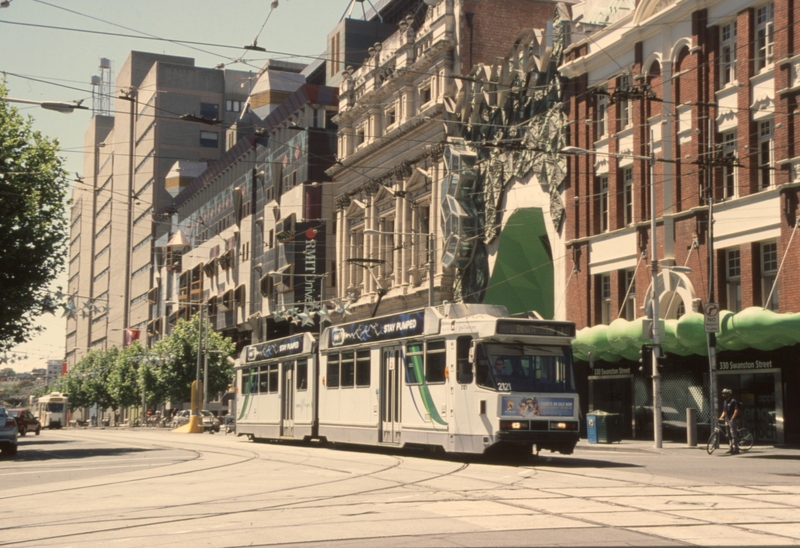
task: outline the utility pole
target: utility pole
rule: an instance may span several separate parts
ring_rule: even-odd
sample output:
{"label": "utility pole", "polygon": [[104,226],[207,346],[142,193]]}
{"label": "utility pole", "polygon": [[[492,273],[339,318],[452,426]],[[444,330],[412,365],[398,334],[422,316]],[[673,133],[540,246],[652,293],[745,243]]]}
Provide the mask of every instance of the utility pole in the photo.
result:
{"label": "utility pole", "polygon": [[649,163],[650,185],[651,249],[652,290],[651,299],[653,341],[651,358],[652,364],[654,431],[654,442],[656,448],[662,448],[661,381],[661,376],[657,361],[661,356],[659,312],[658,271],[657,244],[656,232],[657,228],[656,215],[656,205],[654,136],[651,129],[649,135],[649,148],[650,158]]}

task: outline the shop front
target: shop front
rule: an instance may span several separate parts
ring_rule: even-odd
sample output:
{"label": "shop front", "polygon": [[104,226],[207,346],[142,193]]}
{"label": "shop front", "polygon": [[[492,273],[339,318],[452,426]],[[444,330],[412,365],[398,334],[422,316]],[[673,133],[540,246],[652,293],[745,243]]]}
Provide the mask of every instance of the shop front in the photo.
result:
{"label": "shop front", "polygon": [[[709,401],[709,364],[707,356],[683,356],[669,355],[662,372],[662,432],[665,440],[686,441],[686,409],[696,409],[699,441],[707,438],[721,411],[720,393],[723,388],[730,388],[742,407],[743,426],[751,430],[757,444],[774,445],[800,442],[800,407],[788,403],[800,399],[800,345],[769,351],[749,349],[719,353],[716,375],[716,412],[712,413]],[[653,439],[652,378],[641,373],[638,363],[623,359],[617,362],[597,361],[590,370],[582,398],[589,404],[585,407],[591,412],[599,410],[622,415],[624,427],[623,438]]]}

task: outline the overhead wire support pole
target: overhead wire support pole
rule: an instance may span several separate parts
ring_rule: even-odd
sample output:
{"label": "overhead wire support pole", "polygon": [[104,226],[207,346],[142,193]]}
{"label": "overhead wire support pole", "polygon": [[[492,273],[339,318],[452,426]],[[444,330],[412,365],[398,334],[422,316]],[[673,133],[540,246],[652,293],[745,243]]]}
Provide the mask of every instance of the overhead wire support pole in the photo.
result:
{"label": "overhead wire support pole", "polygon": [[659,313],[658,276],[656,204],[655,169],[655,151],[653,130],[649,130],[649,154],[650,194],[651,240],[651,257],[652,285],[651,304],[653,327],[653,337],[652,364],[654,431],[654,441],[656,449],[662,447],[661,387],[661,376],[658,366],[658,360],[661,356]]}

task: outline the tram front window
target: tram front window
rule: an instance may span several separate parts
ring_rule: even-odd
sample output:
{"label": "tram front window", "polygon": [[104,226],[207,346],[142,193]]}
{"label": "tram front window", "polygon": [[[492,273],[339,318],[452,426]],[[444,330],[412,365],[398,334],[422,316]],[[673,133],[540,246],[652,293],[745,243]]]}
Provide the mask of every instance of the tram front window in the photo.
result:
{"label": "tram front window", "polygon": [[571,351],[570,347],[541,345],[488,343],[477,345],[476,354],[477,368],[477,381],[480,386],[501,391],[559,393],[574,392]]}
{"label": "tram front window", "polygon": [[47,411],[50,412],[54,412],[59,413],[64,411],[64,404],[60,403],[48,403],[47,406]]}

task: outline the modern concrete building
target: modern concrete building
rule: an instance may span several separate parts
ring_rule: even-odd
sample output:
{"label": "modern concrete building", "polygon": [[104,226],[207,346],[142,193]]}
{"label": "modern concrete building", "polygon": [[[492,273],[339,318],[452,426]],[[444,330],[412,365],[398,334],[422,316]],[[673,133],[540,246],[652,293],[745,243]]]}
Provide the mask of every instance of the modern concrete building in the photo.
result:
{"label": "modern concrete building", "polygon": [[[622,413],[628,435],[652,437],[652,382],[636,361],[643,343],[642,319],[653,297],[651,246],[655,238],[658,269],[655,292],[663,347],[667,354],[662,385],[664,425],[676,427],[680,436],[686,408],[698,409],[701,422],[715,421],[714,401],[722,388],[731,388],[744,407],[744,423],[762,443],[800,441],[800,410],[789,404],[800,390],[800,367],[796,313],[800,308],[800,253],[797,238],[800,168],[800,127],[796,120],[800,80],[800,30],[792,0],[707,2],[644,0],[637,2],[588,1],[573,7],[575,34],[559,70],[568,80],[569,145],[589,152],[570,157],[567,193],[567,317],[583,328],[576,343],[576,356],[592,366],[587,381],[588,408]],[[704,306],[710,303],[721,330],[709,338],[704,331]],[[719,353],[716,362],[707,357],[713,344]],[[690,268],[690,273],[663,269],[672,266]],[[649,226],[654,215],[658,224],[654,235]]]}
{"label": "modern concrete building", "polygon": [[67,322],[66,360],[71,368],[88,349],[122,344],[126,328],[144,329],[151,318],[147,295],[154,286],[156,265],[163,260],[154,244],[169,231],[169,223],[156,222],[152,213],[162,208],[194,178],[180,172],[184,161],[204,164],[218,159],[225,150],[225,128],[234,125],[250,90],[250,73],[195,67],[193,59],[140,52],[132,52],[118,73],[114,87],[118,116],[95,115],[86,133],[84,175],[73,194],[68,293],[72,309]]}
{"label": "modern concrete building", "polygon": [[[325,170],[334,163],[335,126],[330,122],[337,109],[337,89],[303,81],[317,81],[326,64],[317,62],[308,67],[271,61],[263,69],[241,111],[237,125],[254,127],[256,133],[241,138],[217,161],[211,163],[158,212],[158,217],[171,223],[171,229],[155,243],[165,258],[149,296],[155,310],[147,331],[151,339],[163,336],[175,322],[202,308],[209,315],[211,328],[233,339],[239,347],[315,326],[314,321],[300,325],[297,315],[319,307],[323,299],[329,297],[336,282],[335,274],[323,275],[336,266],[325,257],[333,257],[333,234],[326,229],[332,217],[333,189]],[[276,312],[288,309],[294,313],[276,319]]]}

